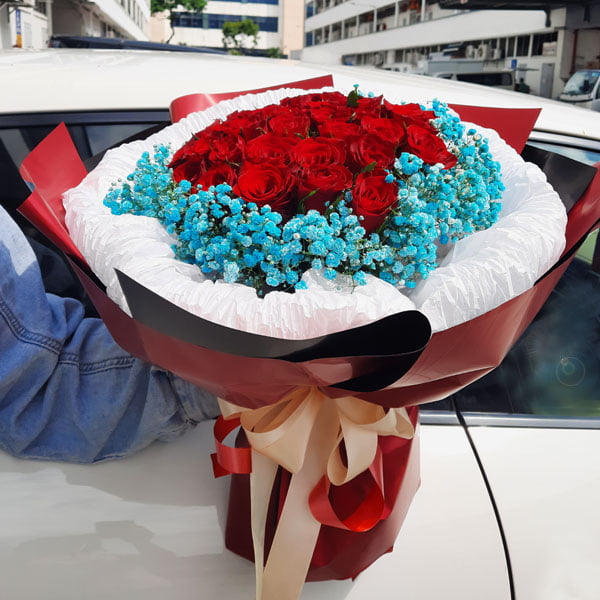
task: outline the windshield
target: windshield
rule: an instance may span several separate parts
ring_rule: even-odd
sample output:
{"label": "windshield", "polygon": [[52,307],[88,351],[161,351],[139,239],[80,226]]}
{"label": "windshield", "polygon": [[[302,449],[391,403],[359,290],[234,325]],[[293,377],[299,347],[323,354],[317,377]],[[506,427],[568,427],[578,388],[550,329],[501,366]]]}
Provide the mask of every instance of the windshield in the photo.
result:
{"label": "windshield", "polygon": [[563,93],[569,95],[577,95],[590,94],[592,91],[600,75],[600,71],[596,70],[585,70],[581,71],[577,71],[568,81],[565,86]]}

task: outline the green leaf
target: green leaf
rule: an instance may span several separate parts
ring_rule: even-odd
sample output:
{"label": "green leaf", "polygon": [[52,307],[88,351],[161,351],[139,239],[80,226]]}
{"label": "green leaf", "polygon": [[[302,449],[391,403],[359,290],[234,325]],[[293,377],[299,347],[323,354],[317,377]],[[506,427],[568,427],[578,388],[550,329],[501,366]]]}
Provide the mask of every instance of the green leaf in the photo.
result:
{"label": "green leaf", "polygon": [[305,196],[299,200],[297,209],[298,213],[302,214],[306,214],[305,203],[305,201],[314,195],[319,191],[319,187],[310,192]]}
{"label": "green leaf", "polygon": [[376,161],[373,161],[373,162],[365,166],[361,171],[361,173],[368,173],[374,170],[376,166]]}
{"label": "green leaf", "polygon": [[347,102],[346,103],[348,107],[356,108],[358,105],[359,95],[356,89],[354,89],[348,94],[347,98]]}

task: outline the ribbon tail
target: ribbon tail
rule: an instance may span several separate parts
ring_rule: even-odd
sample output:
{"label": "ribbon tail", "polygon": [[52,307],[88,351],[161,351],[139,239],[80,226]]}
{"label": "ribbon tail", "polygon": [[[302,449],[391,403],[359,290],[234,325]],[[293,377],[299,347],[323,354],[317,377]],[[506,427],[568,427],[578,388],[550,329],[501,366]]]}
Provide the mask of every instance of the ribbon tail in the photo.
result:
{"label": "ribbon tail", "polygon": [[262,596],[265,549],[264,545],[267,516],[271,493],[278,467],[276,463],[263,455],[253,450],[252,455],[252,471],[250,475],[251,519],[251,523],[256,579],[256,599],[260,600]]}
{"label": "ribbon tail", "polygon": [[262,596],[256,600],[297,600],[300,596],[315,548],[321,525],[312,514],[308,500],[311,491],[324,474],[332,443],[336,440],[339,423],[333,402],[322,402],[309,442],[307,454],[302,468],[292,478],[264,572]]}

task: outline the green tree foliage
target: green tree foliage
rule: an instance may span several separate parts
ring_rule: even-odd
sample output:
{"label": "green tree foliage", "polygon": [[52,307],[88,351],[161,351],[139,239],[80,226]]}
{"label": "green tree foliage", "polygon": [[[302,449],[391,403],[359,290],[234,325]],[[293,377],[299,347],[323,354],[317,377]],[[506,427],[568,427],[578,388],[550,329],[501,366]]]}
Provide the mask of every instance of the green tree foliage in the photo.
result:
{"label": "green tree foliage", "polygon": [[270,58],[274,58],[278,59],[283,57],[283,55],[280,48],[276,47],[271,47],[273,48],[268,48],[266,51],[266,56]]}
{"label": "green tree foliage", "polygon": [[251,19],[247,18],[240,21],[233,22],[229,21],[225,22],[222,29],[224,48],[229,49],[230,54],[241,54],[243,48],[256,47],[258,39],[259,26]]}
{"label": "green tree foliage", "polygon": [[153,14],[165,11],[170,11],[168,16],[171,29],[171,36],[165,41],[170,42],[174,34],[173,21],[173,12],[178,8],[189,12],[200,13],[205,9],[208,0],[151,0],[151,13]]}

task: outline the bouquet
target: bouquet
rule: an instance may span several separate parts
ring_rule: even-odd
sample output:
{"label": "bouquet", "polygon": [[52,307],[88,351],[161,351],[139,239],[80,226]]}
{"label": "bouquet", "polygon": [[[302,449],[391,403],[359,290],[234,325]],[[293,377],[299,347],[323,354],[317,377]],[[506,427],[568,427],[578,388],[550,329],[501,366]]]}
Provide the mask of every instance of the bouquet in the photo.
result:
{"label": "bouquet", "polygon": [[[544,300],[561,269],[534,285],[558,259],[564,246],[565,213],[559,200],[536,167],[527,164],[492,131],[463,123],[439,101],[426,108],[392,98],[345,96],[333,90],[275,90],[223,102],[187,118],[144,141],[115,149],[65,199],[69,232],[94,274],[83,265],[75,267],[118,342],[135,354],[171,370],[221,396],[224,416],[216,425],[217,448],[216,471],[234,472],[227,546],[256,561],[258,598],[296,598],[305,578],[351,578],[391,547],[418,484],[415,405],[444,397],[495,367]],[[224,439],[242,423],[236,449],[224,446]],[[110,301],[93,279],[96,275],[105,286]],[[69,188],[61,178],[52,193]]]}

